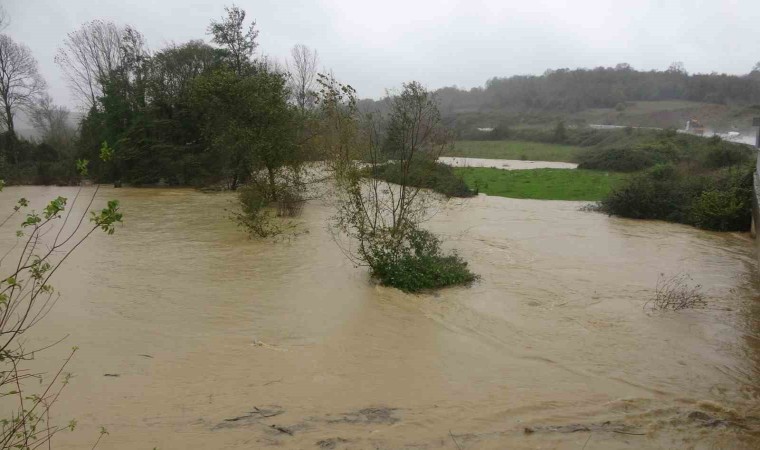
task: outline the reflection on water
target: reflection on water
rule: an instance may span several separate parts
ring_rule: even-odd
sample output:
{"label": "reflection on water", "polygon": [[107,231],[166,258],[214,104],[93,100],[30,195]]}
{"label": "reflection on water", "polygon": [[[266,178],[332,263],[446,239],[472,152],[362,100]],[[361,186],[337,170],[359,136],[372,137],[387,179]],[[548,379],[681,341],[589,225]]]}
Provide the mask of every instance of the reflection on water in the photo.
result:
{"label": "reflection on water", "polygon": [[[250,241],[227,217],[232,194],[201,194],[192,190],[106,189],[98,197],[121,199],[126,221],[113,237],[93,236],[54,281],[63,296],[35,339],[70,337],[47,357],[58,358],[72,344],[81,348],[70,368],[75,375],[55,415],[63,420],[76,416],[79,428],[56,439],[57,448],[79,448],[93,442],[101,424],[110,432],[102,448],[255,448],[277,445],[292,448],[582,448],[675,448],[756,448],[759,442],[760,319],[756,253],[753,241],[744,234],[711,233],[668,223],[631,221],[578,211],[579,203],[519,200],[483,196],[448,206],[428,224],[465,257],[483,280],[469,288],[452,288],[433,295],[412,296],[371,284],[364,270],[348,263],[325,229],[332,210],[315,202],[306,207],[302,219],[307,233],[281,243]],[[652,315],[641,309],[660,273],[689,272],[710,294],[709,309]],[[25,196],[37,205],[69,188],[10,188],[2,194],[2,208],[9,208],[14,198]]]}

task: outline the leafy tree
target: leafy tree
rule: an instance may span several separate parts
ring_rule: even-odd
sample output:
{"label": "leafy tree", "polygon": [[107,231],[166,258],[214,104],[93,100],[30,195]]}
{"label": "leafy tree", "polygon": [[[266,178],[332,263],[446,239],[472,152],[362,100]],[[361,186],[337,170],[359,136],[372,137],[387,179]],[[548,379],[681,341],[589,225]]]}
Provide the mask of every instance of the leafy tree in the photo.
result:
{"label": "leafy tree", "polygon": [[227,178],[230,189],[236,189],[240,184],[251,180],[253,172],[265,171],[270,194],[273,200],[277,199],[277,178],[282,170],[299,163],[298,148],[295,140],[296,120],[295,110],[287,101],[289,95],[284,74],[261,68],[250,75],[241,77],[229,70],[218,70],[195,81],[193,87],[194,104],[203,114],[203,135],[212,152],[221,163],[221,172]]}
{"label": "leafy tree", "polygon": [[257,46],[256,38],[258,37],[258,30],[255,29],[256,22],[252,21],[246,30],[245,23],[246,12],[242,9],[234,5],[231,7],[224,7],[227,14],[221,21],[212,21],[208,29],[208,33],[212,35],[212,42],[221,46],[227,50],[230,63],[236,74],[240,77],[250,66],[251,58]]}

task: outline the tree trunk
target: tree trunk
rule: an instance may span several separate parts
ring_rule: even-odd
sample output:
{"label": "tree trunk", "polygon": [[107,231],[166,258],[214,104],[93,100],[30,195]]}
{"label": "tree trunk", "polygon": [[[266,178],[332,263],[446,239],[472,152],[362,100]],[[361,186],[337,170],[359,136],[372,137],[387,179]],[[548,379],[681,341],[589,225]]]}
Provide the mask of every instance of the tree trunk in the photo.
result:
{"label": "tree trunk", "polygon": [[6,144],[7,152],[10,157],[13,164],[18,164],[18,156],[16,150],[17,149],[16,142],[16,138],[14,122],[11,108],[6,100],[5,112],[6,118],[7,133],[6,140]]}
{"label": "tree trunk", "polygon": [[275,174],[273,168],[269,167],[266,169],[268,170],[268,174],[270,189],[271,197],[273,201],[277,201],[277,191],[276,187]]}

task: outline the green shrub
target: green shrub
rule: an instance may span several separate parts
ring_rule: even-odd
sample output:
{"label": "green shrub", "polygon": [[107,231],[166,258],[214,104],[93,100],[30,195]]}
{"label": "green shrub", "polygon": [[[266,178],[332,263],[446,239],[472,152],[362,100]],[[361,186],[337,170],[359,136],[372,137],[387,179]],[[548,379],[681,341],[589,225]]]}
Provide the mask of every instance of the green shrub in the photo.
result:
{"label": "green shrub", "polygon": [[238,189],[238,197],[242,212],[235,215],[236,222],[251,234],[261,237],[267,237],[278,234],[279,230],[274,226],[272,221],[271,212],[268,208],[270,200],[267,190],[256,184],[250,184]]}
{"label": "green shrub", "polygon": [[753,172],[732,173],[720,180],[713,188],[703,191],[694,201],[691,207],[691,223],[696,226],[705,229],[725,231],[740,231],[749,230],[751,226],[751,215],[753,188]]}
{"label": "green shrub", "polygon": [[746,162],[750,159],[751,155],[745,148],[733,144],[721,142],[719,137],[717,141],[711,139],[711,146],[707,151],[703,159],[703,164],[708,167],[715,168],[732,167]]}
{"label": "green shrub", "polygon": [[684,167],[678,167],[671,165],[659,165],[632,178],[629,183],[613,191],[600,205],[601,210],[609,214],[638,219],[654,219],[689,224],[700,228],[719,231],[745,231],[749,229],[751,217],[752,168],[747,168],[740,171],[720,171],[697,174]]}
{"label": "green shrub", "polygon": [[282,183],[278,184],[276,190],[278,199],[274,199],[270,186],[264,183],[253,182],[238,189],[238,196],[241,212],[233,215],[234,220],[251,235],[263,238],[276,236],[285,232],[287,228],[292,228],[293,224],[281,221],[279,217],[296,217],[302,210],[304,202],[301,186]]}
{"label": "green shrub", "polygon": [[638,146],[631,148],[624,147],[598,148],[581,155],[580,159],[579,168],[586,169],[625,172],[639,171],[660,164],[679,161],[680,157],[678,150],[672,142],[659,142]]}
{"label": "green shrub", "polygon": [[[406,183],[409,186],[419,187],[432,190],[448,197],[460,197],[462,198],[474,196],[475,194],[460,177],[456,175],[451,167],[433,160],[421,158],[412,162]],[[392,183],[401,184],[402,172],[400,164],[390,163],[376,166],[373,176]]]}
{"label": "green shrub", "polygon": [[445,254],[440,247],[442,241],[431,232],[416,228],[412,228],[404,232],[401,238],[387,234],[382,236],[376,236],[368,242],[366,249],[372,276],[379,280],[381,284],[397,288],[407,292],[414,292],[470,283],[477,279],[476,275],[469,271],[467,264],[457,253]]}

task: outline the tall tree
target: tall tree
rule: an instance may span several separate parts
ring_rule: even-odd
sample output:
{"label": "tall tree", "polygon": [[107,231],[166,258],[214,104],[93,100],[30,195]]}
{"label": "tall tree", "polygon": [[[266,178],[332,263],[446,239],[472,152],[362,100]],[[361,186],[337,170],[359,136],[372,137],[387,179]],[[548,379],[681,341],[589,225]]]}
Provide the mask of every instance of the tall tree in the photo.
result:
{"label": "tall tree", "polygon": [[14,122],[15,115],[19,110],[31,108],[40,94],[44,93],[45,83],[38,71],[38,65],[29,48],[12,40],[8,35],[0,34],[0,105],[2,109],[0,113],[6,127],[13,163],[17,160],[14,143],[16,138]]}
{"label": "tall tree", "polygon": [[219,65],[220,57],[217,50],[199,40],[193,40],[180,45],[174,44],[158,52],[153,56],[151,64],[151,73],[149,86],[151,98],[163,107],[174,108],[181,98],[185,97],[191,84],[194,79]]}
{"label": "tall tree", "polygon": [[110,22],[97,20],[84,24],[79,30],[69,33],[64,41],[63,47],[59,48],[55,61],[61,68],[75,94],[87,109],[96,108],[98,99],[103,94],[104,86],[112,72],[121,66],[122,50],[122,43],[126,30]]}
{"label": "tall tree", "polygon": [[671,63],[667,70],[667,72],[674,73],[685,74],[687,73],[685,67],[684,63],[680,61],[676,61],[672,63]]}
{"label": "tall tree", "polygon": [[280,170],[297,161],[295,137],[296,126],[293,106],[287,104],[288,92],[283,74],[259,67],[254,74],[242,78],[229,70],[218,70],[209,75],[197,79],[193,87],[194,102],[198,110],[202,111],[204,124],[203,133],[206,141],[223,166],[222,171],[232,189],[251,179],[252,172],[264,171],[269,192],[273,200],[277,200],[276,181]]}
{"label": "tall tree", "polygon": [[256,41],[259,32],[255,28],[256,22],[252,21],[246,30],[245,23],[246,12],[242,9],[234,5],[231,7],[224,7],[228,16],[219,21],[212,21],[208,29],[208,33],[212,35],[212,41],[226,49],[229,53],[230,62],[237,75],[241,76],[250,65],[251,58],[255,50],[258,45]]}
{"label": "tall tree", "polygon": [[288,65],[290,91],[291,90],[297,104],[302,112],[314,104],[316,97],[314,90],[318,66],[318,56],[317,51],[313,51],[303,44],[297,44],[291,50],[291,60]]}

